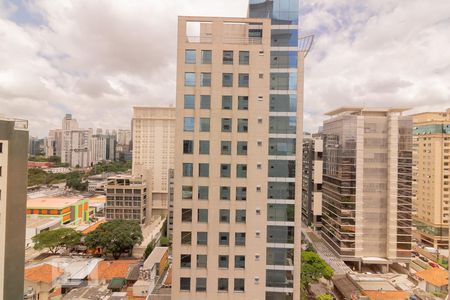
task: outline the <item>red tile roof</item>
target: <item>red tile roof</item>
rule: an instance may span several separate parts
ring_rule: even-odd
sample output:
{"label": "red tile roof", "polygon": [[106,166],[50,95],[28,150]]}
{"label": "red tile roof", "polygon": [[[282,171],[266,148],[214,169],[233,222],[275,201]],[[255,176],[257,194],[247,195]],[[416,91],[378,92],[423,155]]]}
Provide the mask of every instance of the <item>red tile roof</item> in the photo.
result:
{"label": "red tile roof", "polygon": [[61,269],[54,267],[48,264],[43,264],[38,266],[27,268],[25,270],[25,280],[33,282],[41,282],[50,283],[52,282],[64,273]]}
{"label": "red tile roof", "polygon": [[116,260],[112,261],[103,261],[99,262],[89,276],[89,279],[98,280],[110,280],[115,277],[126,278],[130,265],[136,263],[136,260]]}

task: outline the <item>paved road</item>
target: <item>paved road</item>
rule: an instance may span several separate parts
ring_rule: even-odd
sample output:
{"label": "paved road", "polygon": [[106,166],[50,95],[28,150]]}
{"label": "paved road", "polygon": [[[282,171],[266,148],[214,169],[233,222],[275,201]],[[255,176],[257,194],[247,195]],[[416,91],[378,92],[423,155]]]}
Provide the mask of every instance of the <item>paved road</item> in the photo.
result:
{"label": "paved road", "polygon": [[323,259],[327,262],[334,271],[334,275],[343,275],[353,271],[331,250],[321,237],[316,234],[312,229],[308,227],[304,224],[302,224],[302,232],[310,243],[313,245],[317,252],[321,257]]}

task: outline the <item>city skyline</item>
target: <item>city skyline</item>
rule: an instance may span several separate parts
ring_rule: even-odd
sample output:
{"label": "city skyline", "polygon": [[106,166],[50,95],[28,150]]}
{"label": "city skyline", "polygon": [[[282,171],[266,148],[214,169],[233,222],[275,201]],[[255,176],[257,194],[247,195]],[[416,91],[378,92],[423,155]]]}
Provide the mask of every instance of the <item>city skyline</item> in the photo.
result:
{"label": "city skyline", "polygon": [[[131,118],[133,105],[168,106],[175,103],[176,15],[195,15],[245,17],[247,0],[238,0],[225,4],[218,1],[208,1],[126,2],[101,2],[42,1],[38,3],[2,0],[0,4],[0,40],[1,44],[0,61],[4,67],[0,73],[0,102],[3,114],[30,120],[30,135],[42,137],[59,123],[62,115],[72,112],[85,127],[120,128]],[[397,3],[393,1],[370,1],[362,5],[354,1],[308,1],[301,2],[302,33],[315,33],[315,42],[305,69],[305,106],[304,127],[306,131],[316,131],[315,125],[322,121],[324,112],[341,105],[390,106],[414,107],[411,113],[426,111],[444,111],[450,100],[448,83],[450,76],[450,67],[443,62],[449,61],[449,54],[440,50],[448,48],[449,1],[438,1],[432,6],[416,1]],[[156,24],[164,24],[155,30]]]}

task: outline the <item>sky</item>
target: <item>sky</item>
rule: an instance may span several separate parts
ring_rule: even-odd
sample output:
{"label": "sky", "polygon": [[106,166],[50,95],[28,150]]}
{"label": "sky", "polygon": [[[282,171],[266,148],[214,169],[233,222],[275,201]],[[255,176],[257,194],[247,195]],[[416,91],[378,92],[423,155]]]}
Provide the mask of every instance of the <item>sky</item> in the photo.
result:
{"label": "sky", "polygon": [[[29,119],[31,135],[42,137],[52,128],[60,128],[62,119],[66,113],[71,113],[83,128],[130,128],[133,105],[166,106],[175,104],[176,42],[177,15],[188,15],[244,17],[247,12],[247,0],[40,0],[0,0],[0,115]],[[304,35],[313,33],[315,37],[313,46],[305,61],[304,114],[304,130],[315,131],[324,118],[323,113],[344,105],[358,106],[411,107],[411,113],[423,111],[436,111],[450,108],[450,0],[301,0],[300,27]]]}

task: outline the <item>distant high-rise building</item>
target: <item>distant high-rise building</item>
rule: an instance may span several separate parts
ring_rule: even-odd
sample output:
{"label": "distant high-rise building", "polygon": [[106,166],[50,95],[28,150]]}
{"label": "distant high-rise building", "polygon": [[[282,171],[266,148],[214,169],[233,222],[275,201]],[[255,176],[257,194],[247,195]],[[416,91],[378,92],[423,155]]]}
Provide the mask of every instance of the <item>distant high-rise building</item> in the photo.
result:
{"label": "distant high-rise building", "polygon": [[30,156],[34,156],[44,154],[44,139],[42,139],[35,137],[30,137],[29,140],[28,149],[28,153]]}
{"label": "distant high-rise building", "polygon": [[25,220],[27,185],[27,160],[28,138],[28,121],[0,118],[0,299],[23,299],[23,294],[25,246]]}
{"label": "distant high-rise building", "polygon": [[327,113],[330,118],[324,121],[323,140],[322,231],[322,236],[327,243],[343,260],[353,264],[360,269],[362,264],[377,265],[385,272],[390,264],[396,262],[410,263],[412,232],[411,208],[412,184],[411,180],[412,172],[412,117],[402,115],[404,109],[388,108],[343,107]]}
{"label": "distant high-rise building", "polygon": [[314,134],[306,138],[304,136],[303,143],[303,166],[302,170],[303,174],[302,179],[302,219],[305,224],[309,226],[313,226],[315,230],[320,231],[322,224],[321,220],[322,216],[322,174],[323,162],[322,158],[323,152],[323,143],[321,134]]}
{"label": "distant high-rise building", "polygon": [[117,132],[117,144],[120,145],[129,145],[131,141],[132,137],[132,131],[128,129],[119,129]]}
{"label": "distant high-rise building", "polygon": [[[101,134],[97,134],[91,136],[90,139],[89,147],[90,163],[95,164],[96,164],[102,161],[106,161],[107,159],[107,136],[104,135],[100,133]],[[100,131],[97,128],[97,133]]]}
{"label": "distant high-rise building", "polygon": [[413,116],[414,125],[413,129],[414,143],[414,169],[413,173],[414,185],[414,207],[415,213],[414,220],[414,224],[417,230],[414,234],[416,238],[419,242],[431,247],[448,249],[449,237],[450,179],[450,108],[445,112],[430,112],[420,113]]}
{"label": "distant high-rise building", "polygon": [[250,0],[249,18],[195,17],[178,17],[177,94],[173,213],[173,272],[172,299],[300,299],[301,200],[302,152],[303,63],[308,47],[299,49],[298,28],[298,1],[278,1]]}
{"label": "distant high-rise building", "polygon": [[150,170],[152,191],[160,193],[167,193],[168,189],[168,169],[173,168],[174,160],[175,115],[175,108],[167,107],[133,107],[132,129],[133,135],[133,148],[132,171],[133,175],[138,176],[143,176]]}
{"label": "distant high-rise building", "polygon": [[53,130],[49,130],[49,132],[48,136],[45,140],[44,150],[45,154],[46,157],[55,156],[59,156],[60,158],[62,154],[61,149],[62,151],[62,129],[51,129]]}

